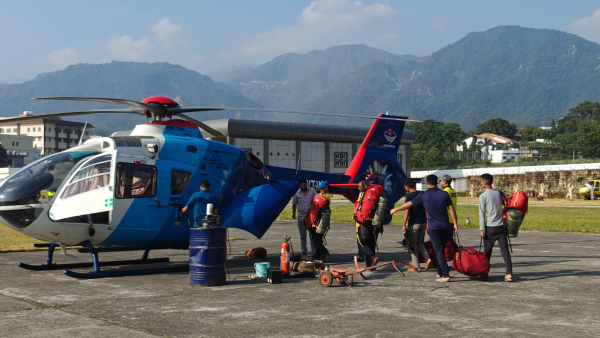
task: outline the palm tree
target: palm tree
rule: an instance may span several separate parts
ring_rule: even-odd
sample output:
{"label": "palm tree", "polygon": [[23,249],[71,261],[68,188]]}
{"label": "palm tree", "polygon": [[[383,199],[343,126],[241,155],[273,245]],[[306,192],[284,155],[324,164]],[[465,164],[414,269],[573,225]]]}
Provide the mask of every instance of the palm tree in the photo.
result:
{"label": "palm tree", "polygon": [[487,156],[489,155],[490,147],[491,145],[492,147],[493,143],[490,139],[484,138],[483,141],[479,141],[477,144],[481,146],[481,148],[485,148],[486,150],[486,158],[483,160],[487,160]]}

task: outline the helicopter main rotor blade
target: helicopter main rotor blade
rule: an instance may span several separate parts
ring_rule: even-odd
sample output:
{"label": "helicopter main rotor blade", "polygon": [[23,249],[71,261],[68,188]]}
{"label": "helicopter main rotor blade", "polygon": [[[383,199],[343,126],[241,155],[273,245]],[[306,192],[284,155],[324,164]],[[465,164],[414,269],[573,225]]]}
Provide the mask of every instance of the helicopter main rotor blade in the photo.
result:
{"label": "helicopter main rotor blade", "polygon": [[416,122],[421,122],[423,121],[408,119],[400,119],[391,117],[381,116],[383,117],[373,116],[366,116],[358,115],[342,114],[326,113],[318,112],[296,111],[285,110],[269,109],[241,108],[209,107],[182,107],[178,108],[168,109],[168,114],[175,115],[181,113],[191,112],[208,111],[221,111],[225,110],[232,111],[243,111],[262,112],[285,113],[297,114],[316,115],[322,116],[343,117],[369,119],[391,120],[395,121]]}
{"label": "helicopter main rotor blade", "polygon": [[78,97],[42,97],[40,98],[30,98],[33,100],[56,100],[75,101],[79,101],[96,102],[113,104],[122,105],[126,105],[138,107],[149,111],[155,114],[160,115],[163,111],[161,107],[152,105],[145,104],[140,102],[128,100],[107,98],[100,98]]}
{"label": "helicopter main rotor blade", "polygon": [[68,116],[90,115],[93,114],[109,114],[122,113],[135,114],[144,116],[145,114],[144,110],[137,108],[131,109],[112,109],[94,110],[84,111],[66,112],[50,114],[36,115],[14,117],[0,118],[0,122],[16,122],[20,121],[33,120],[43,118],[52,118]]}
{"label": "helicopter main rotor blade", "polygon": [[216,137],[225,138],[227,137],[218,131],[199,121],[188,116],[183,114],[181,114],[177,116],[187,121],[191,122],[195,124],[200,128],[208,132]]}

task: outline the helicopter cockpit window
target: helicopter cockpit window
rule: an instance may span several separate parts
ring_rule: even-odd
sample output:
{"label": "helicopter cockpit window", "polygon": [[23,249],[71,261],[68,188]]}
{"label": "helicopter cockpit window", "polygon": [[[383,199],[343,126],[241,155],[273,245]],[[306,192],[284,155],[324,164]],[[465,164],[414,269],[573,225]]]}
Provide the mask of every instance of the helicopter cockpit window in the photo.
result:
{"label": "helicopter cockpit window", "polygon": [[109,184],[111,168],[111,155],[103,155],[91,159],[84,163],[82,165],[75,174],[61,195],[61,199],[63,199],[74,196],[106,186]]}
{"label": "helicopter cockpit window", "polygon": [[156,167],[148,165],[140,165],[128,163],[118,163],[117,168],[117,185],[116,198],[123,198],[150,197],[155,196],[156,188],[156,182],[157,172]]}
{"label": "helicopter cockpit window", "polygon": [[178,195],[183,194],[192,177],[192,173],[184,170],[177,169],[173,169],[171,173],[171,195]]}

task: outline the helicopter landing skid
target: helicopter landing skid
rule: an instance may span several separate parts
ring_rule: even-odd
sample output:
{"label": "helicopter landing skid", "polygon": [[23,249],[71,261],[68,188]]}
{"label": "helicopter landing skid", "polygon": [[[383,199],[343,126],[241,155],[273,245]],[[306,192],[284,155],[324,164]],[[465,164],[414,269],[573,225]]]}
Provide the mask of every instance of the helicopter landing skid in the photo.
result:
{"label": "helicopter landing skid", "polygon": [[[56,243],[42,244],[35,245],[38,247],[48,247],[48,253],[46,263],[39,265],[32,265],[21,262],[19,262],[18,266],[25,269],[39,271],[65,269],[65,275],[77,278],[98,278],[139,275],[156,274],[161,273],[187,271],[189,266],[181,266],[157,269],[133,270],[107,271],[101,271],[100,266],[107,266],[133,265],[169,262],[169,257],[148,259],[148,254],[151,249],[145,249],[142,259],[112,261],[100,262],[98,258],[98,252],[107,252],[126,251],[141,250],[138,248],[94,248],[88,241],[81,244],[86,248],[78,249],[79,252],[87,253],[91,253],[93,262],[79,263],[69,263],[61,264],[53,263],[53,254],[56,247]],[[86,273],[81,273],[70,271],[69,269],[85,267],[93,267],[93,271]],[[151,248],[155,250],[161,248]]]}

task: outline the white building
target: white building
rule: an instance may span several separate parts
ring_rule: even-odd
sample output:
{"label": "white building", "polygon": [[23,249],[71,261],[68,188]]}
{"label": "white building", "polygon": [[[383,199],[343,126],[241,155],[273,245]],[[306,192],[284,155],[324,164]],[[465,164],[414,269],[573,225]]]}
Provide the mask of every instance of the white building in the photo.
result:
{"label": "white building", "polygon": [[7,152],[8,167],[21,167],[32,162],[34,159],[34,146],[33,148],[34,137],[22,135],[10,135],[0,134],[0,144]]}
{"label": "white building", "polygon": [[500,163],[508,161],[506,160],[511,160],[518,161],[520,157],[520,150],[518,149],[512,149],[508,150],[491,150],[488,159],[493,163]]}
{"label": "white building", "polygon": [[[79,122],[67,121],[57,118],[40,118],[30,120],[15,122],[4,122],[0,118],[0,134],[17,135],[25,135],[33,137],[33,148],[41,148],[41,154],[48,154],[62,151],[77,145],[83,132],[83,141],[90,139],[89,134],[90,128],[94,128],[92,125]],[[26,111],[18,116],[31,116],[34,112]],[[85,125],[85,131],[83,130]]]}
{"label": "white building", "polygon": [[[479,135],[474,135],[464,140],[462,144],[457,145],[456,150],[459,151],[466,151],[470,148],[473,143],[473,139],[475,144],[479,144],[479,145],[484,143],[486,139],[491,141],[493,143],[490,147],[490,151],[500,149],[504,147],[504,144],[511,142],[510,139],[499,135],[488,133],[484,133]],[[463,149],[463,144],[466,144],[467,149]]]}

